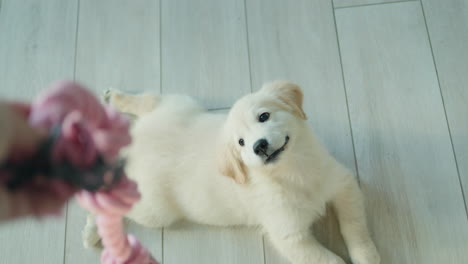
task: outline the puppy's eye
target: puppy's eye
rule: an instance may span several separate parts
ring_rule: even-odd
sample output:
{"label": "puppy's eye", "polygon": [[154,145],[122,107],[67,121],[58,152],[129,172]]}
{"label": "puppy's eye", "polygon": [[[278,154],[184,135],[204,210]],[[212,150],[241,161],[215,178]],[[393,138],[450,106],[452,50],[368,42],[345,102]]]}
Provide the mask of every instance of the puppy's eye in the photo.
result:
{"label": "puppy's eye", "polygon": [[239,144],[240,146],[244,146],[245,143],[243,139],[241,139],[243,138],[239,139]]}
{"label": "puppy's eye", "polygon": [[270,113],[266,112],[263,113],[259,116],[258,121],[263,123],[264,122],[268,120],[270,116]]}

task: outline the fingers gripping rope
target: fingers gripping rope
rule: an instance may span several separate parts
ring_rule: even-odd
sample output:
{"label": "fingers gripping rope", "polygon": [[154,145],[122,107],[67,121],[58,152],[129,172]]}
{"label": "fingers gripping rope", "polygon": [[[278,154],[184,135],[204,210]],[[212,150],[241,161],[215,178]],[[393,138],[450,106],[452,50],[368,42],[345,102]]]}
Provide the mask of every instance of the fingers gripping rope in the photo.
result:
{"label": "fingers gripping rope", "polygon": [[[103,160],[107,164],[112,164],[116,162],[120,149],[130,143],[129,124],[127,120],[110,107],[105,107],[89,92],[78,84],[70,82],[62,82],[55,85],[36,100],[32,105],[32,109],[29,121],[34,126],[50,130],[54,127],[60,126],[60,136],[54,146],[52,156],[53,161],[57,163],[66,160],[78,168],[89,168],[96,164],[97,160]],[[97,215],[97,223],[99,232],[105,248],[101,257],[101,263],[106,264],[159,264],[138,241],[134,236],[125,234],[123,224],[123,217],[140,198],[136,183],[129,180],[124,174],[116,184],[112,185],[104,190],[93,192],[82,190],[76,195],[81,206]],[[110,175],[96,175],[96,177],[105,177]],[[116,173],[109,171],[105,173]]]}

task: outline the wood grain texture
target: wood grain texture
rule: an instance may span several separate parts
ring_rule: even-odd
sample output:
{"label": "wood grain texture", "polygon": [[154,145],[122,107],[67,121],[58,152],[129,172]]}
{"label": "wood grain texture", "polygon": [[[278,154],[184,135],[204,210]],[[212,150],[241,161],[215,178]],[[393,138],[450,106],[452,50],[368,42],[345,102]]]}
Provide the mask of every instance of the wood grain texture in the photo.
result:
{"label": "wood grain texture", "polygon": [[420,2],[404,3],[337,10],[336,15],[353,132],[360,178],[367,197],[370,221],[382,259],[382,263],[464,263],[468,257],[468,227],[454,159],[433,63]]}
{"label": "wood grain texture", "polygon": [[[160,65],[159,46],[160,42],[159,23],[159,2],[147,0],[127,1],[121,0],[117,1],[111,0],[99,1],[81,0],[80,5],[77,46],[76,79],[83,82],[99,95],[106,89],[113,88],[131,92],[160,92]],[[68,209],[67,235],[65,263],[97,263],[99,259],[99,253],[84,248],[82,244],[81,232],[86,221],[86,212],[73,202]],[[134,224],[128,224],[128,228],[130,232],[135,234],[146,247],[153,253],[155,257],[160,259],[162,255],[162,243],[161,230],[154,230],[141,227]]]}
{"label": "wood grain texture", "polygon": [[65,216],[58,218],[46,218],[41,220],[35,219],[28,219],[18,220],[14,222],[2,223],[0,226],[0,264],[24,263],[53,264],[63,263],[65,234]]}
{"label": "wood grain texture", "polygon": [[383,4],[388,3],[393,3],[409,1],[419,1],[417,0],[332,0],[335,8],[353,7],[369,5]]}
{"label": "wood grain texture", "polygon": [[466,50],[466,43],[468,43],[468,2],[463,0],[448,0],[443,2],[431,0],[424,0],[423,3],[430,39],[432,44],[433,52],[438,72],[439,81],[445,104],[446,111],[457,161],[465,196],[465,206],[467,205],[468,185],[468,123],[466,119],[468,112],[467,104],[468,100],[468,53]]}
{"label": "wood grain texture", "polygon": [[264,263],[263,256],[263,248],[260,235],[256,230],[244,228],[220,228],[189,224],[184,224],[170,228],[166,228],[164,232],[164,264],[195,263],[212,263],[235,264],[241,263],[252,264]]}
{"label": "wood grain texture", "polygon": [[[264,82],[280,79],[290,80],[301,85],[304,91],[304,109],[309,118],[310,123],[318,135],[324,142],[334,156],[353,171],[355,166],[343,84],[341,76],[341,70],[332,7],[330,1],[296,1],[292,4],[286,1],[254,1],[247,1],[248,26],[252,81],[253,90],[258,90]],[[319,240],[328,248],[347,259],[347,251],[342,239],[333,213],[330,209],[328,216],[317,223],[314,230]],[[266,255],[267,263],[285,263],[272,251],[272,247],[266,238]]]}
{"label": "wood grain texture", "polygon": [[[29,100],[56,79],[73,78],[74,54],[77,2],[56,0],[44,1],[27,0],[23,1],[3,0],[1,4],[0,21],[0,97],[14,99]],[[4,264],[21,263],[42,263],[47,264],[63,263],[65,232],[65,216],[58,219],[51,219],[47,218],[42,220],[30,219],[15,222],[1,223],[0,228],[0,263]]]}
{"label": "wood grain texture", "polygon": [[240,96],[251,91],[249,81],[249,71],[244,10],[243,1],[231,0],[220,1],[216,0],[175,0],[171,1],[162,1],[162,26],[161,30],[162,44],[162,83],[163,93],[179,93],[188,94],[200,100],[205,106],[210,108],[229,107]]}
{"label": "wood grain texture", "polygon": [[75,200],[69,202],[68,208],[67,221],[66,236],[65,253],[64,264],[99,263],[100,257],[101,252],[97,250],[84,248],[82,238],[82,231],[85,225],[88,212],[81,208]]}
{"label": "wood grain texture", "polygon": [[80,6],[77,51],[76,79],[82,81],[97,91],[101,92],[109,88],[114,88],[130,92],[141,92],[145,91],[159,93],[160,89],[160,33],[159,20],[160,14],[159,1],[145,0],[128,1],[124,0],[104,0],[100,1],[80,0]]}
{"label": "wood grain texture", "polygon": [[26,100],[31,99],[40,91],[58,79],[73,79],[77,0],[65,1],[55,0],[45,1],[27,0],[23,1],[3,0],[0,13],[0,96],[9,98]]}

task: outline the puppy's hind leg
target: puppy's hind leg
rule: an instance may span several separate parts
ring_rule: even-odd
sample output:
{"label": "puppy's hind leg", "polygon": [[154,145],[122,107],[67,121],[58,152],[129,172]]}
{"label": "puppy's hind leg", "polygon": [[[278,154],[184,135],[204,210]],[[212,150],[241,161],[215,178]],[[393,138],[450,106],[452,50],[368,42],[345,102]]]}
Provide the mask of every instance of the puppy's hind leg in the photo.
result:
{"label": "puppy's hind leg", "polygon": [[95,216],[90,214],[87,217],[87,221],[85,226],[82,232],[82,237],[85,248],[102,248],[101,239],[98,233],[98,229],[95,220]]}
{"label": "puppy's hind leg", "polygon": [[374,244],[371,238],[367,227],[363,196],[357,182],[353,179],[340,191],[333,201],[333,206],[337,214],[341,232],[348,248],[353,263],[366,264],[380,264],[380,257]]}
{"label": "puppy's hind leg", "polygon": [[275,233],[269,233],[270,238],[277,250],[281,253],[293,264],[342,264],[346,263],[339,257],[321,245],[310,232],[309,228],[300,232],[290,235],[286,237],[275,235]]}
{"label": "puppy's hind leg", "polygon": [[139,117],[152,111],[156,106],[160,99],[160,97],[156,95],[148,93],[136,94],[131,94],[112,89],[105,90],[103,97],[104,101],[109,104],[116,108],[120,112],[129,114],[136,117]]}

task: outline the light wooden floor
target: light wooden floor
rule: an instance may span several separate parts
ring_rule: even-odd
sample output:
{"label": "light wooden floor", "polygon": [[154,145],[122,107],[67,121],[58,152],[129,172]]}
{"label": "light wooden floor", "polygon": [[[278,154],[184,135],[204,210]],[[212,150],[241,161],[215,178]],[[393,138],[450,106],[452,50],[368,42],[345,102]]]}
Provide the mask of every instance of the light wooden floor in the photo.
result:
{"label": "light wooden floor", "polygon": [[[131,91],[150,91],[164,94],[178,92],[192,94],[210,109],[229,108],[235,100],[244,94],[257,90],[265,80],[288,79],[299,83],[305,89],[305,109],[316,131],[337,158],[357,173],[368,201],[368,211],[370,226],[384,264],[468,264],[468,226],[465,196],[468,192],[468,51],[468,0],[423,0],[419,1],[365,0],[159,0],[0,0],[0,96],[17,99],[29,99],[56,79],[73,79],[82,81],[99,93],[110,87]],[[187,263],[243,263],[286,264],[258,231],[247,229],[221,229],[189,225],[162,230],[149,230],[134,226],[130,227],[164,264]],[[85,213],[72,201],[61,219],[36,221],[27,220],[0,225],[0,264],[32,263],[98,263],[98,253],[82,249],[80,232],[85,220]],[[333,217],[329,217],[314,227],[321,241],[345,258],[346,252]]]}

